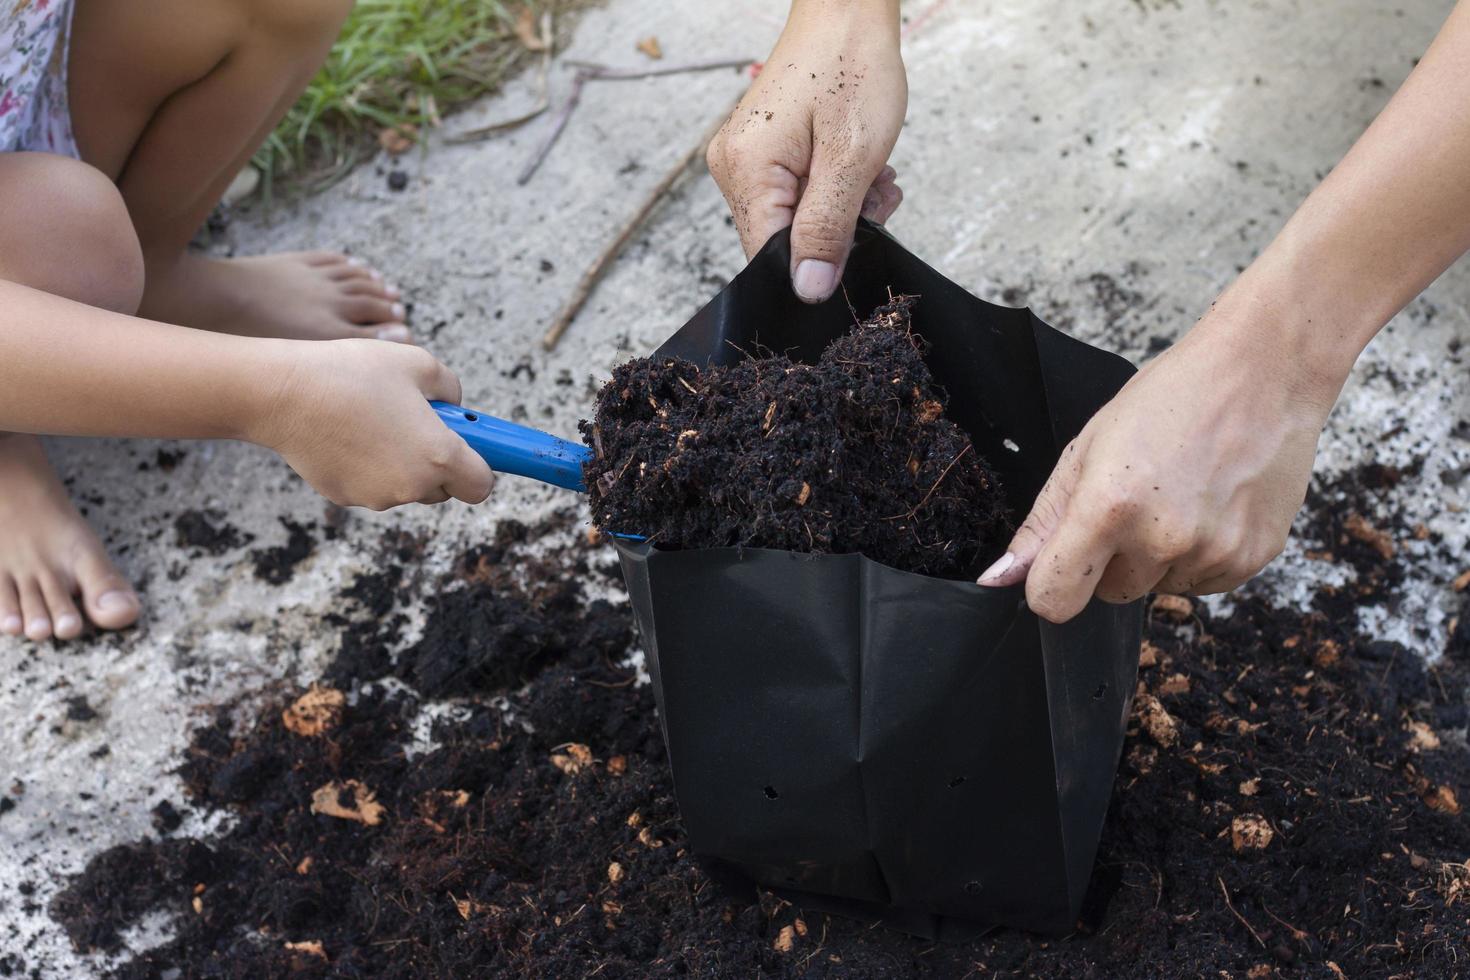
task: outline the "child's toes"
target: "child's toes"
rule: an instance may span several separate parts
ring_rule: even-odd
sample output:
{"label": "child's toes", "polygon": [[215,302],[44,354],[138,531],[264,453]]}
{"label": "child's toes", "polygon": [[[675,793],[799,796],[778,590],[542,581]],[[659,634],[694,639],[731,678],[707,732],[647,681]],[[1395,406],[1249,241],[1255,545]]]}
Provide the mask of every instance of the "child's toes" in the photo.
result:
{"label": "child's toes", "polygon": [[357,324],[372,325],[401,323],[406,313],[403,305],[378,296],[366,295],[347,295],[343,299],[338,309],[345,320]]}
{"label": "child's toes", "polygon": [[8,575],[0,573],[0,634],[18,636],[22,633],[24,624],[18,594],[13,579]]}
{"label": "child's toes", "polygon": [[382,277],[380,273],[368,266],[359,262],[353,262],[345,259],[338,264],[322,267],[329,280],[342,284],[365,284],[371,286],[375,286],[382,283]]}
{"label": "child's toes", "polygon": [[340,281],[335,284],[343,295],[357,296],[364,295],[386,299],[391,301],[398,300],[401,296],[401,291],[396,285],[385,283],[379,279],[361,278],[354,278]]}
{"label": "child's toes", "polygon": [[90,553],[77,564],[76,573],[88,618],[98,627],[111,630],[123,628],[136,621],[140,612],[140,602],[132,588],[106,557],[100,553]]}
{"label": "child's toes", "polygon": [[57,639],[64,640],[74,639],[81,634],[83,623],[82,616],[67,588],[53,575],[42,576],[40,584],[43,597],[46,603],[53,634]]}
{"label": "child's toes", "polygon": [[18,590],[24,624],[23,628],[26,637],[34,642],[49,639],[52,633],[52,625],[42,591],[38,583],[33,579],[27,579],[19,583]]}

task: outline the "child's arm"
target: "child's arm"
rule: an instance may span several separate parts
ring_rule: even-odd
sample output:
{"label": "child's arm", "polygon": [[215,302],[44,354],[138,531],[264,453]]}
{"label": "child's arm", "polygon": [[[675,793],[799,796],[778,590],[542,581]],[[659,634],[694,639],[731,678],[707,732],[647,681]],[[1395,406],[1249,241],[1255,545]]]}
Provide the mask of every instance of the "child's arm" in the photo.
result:
{"label": "child's arm", "polygon": [[979,580],[985,585],[1009,585],[1026,578],[1028,603],[1047,620],[1067,621],[1095,594],[1109,601],[1136,599],[1147,592],[1206,593],[1229,590],[1252,576],[1281,551],[1307,489],[1319,434],[1357,356],[1389,319],[1470,247],[1470,4],[1458,4],[1425,57],[1377,120],[1259,257],[1176,345],[1145,367],[1086,427],[1068,449],[1004,557]]}
{"label": "child's arm", "polygon": [[284,341],[216,334],[115,314],[0,279],[0,432],[113,436],[241,439],[274,449],[315,488],[336,503],[382,509],[411,501],[438,502],[453,497],[476,504],[488,495],[493,479],[487,464],[437,419],[427,400],[460,401],[460,384],[453,373],[423,349],[377,341]]}

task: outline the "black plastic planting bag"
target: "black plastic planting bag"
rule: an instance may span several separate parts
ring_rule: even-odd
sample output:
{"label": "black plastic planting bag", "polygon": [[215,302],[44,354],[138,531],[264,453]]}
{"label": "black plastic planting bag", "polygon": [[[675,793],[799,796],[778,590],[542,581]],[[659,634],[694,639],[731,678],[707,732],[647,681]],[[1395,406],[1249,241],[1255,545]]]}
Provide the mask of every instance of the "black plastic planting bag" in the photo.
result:
{"label": "black plastic planting bag", "polygon": [[[880,920],[920,935],[957,939],[992,924],[1058,932],[1071,929],[1083,899],[1113,782],[1137,669],[1143,604],[1117,606],[1096,601],[1062,627],[1043,622],[1025,607],[1022,587],[996,590],[902,572],[854,554],[820,556],[750,548],[667,551],[623,542],[617,545],[648,658],[680,807],[694,853],[726,884],[767,886],[814,907]],[[918,294],[912,328],[931,344],[927,364],[950,397],[948,413],[996,470],[1017,518],[1024,516],[1064,446],[1133,373],[1124,360],[1062,335],[1026,311],[987,304],[927,266],[876,226],[862,224],[844,278],[845,294],[860,317],[898,293]],[[797,301],[789,284],[789,235],[777,235],[726,288],[657,351],[701,363],[727,364],[759,345],[809,362],[855,322],[843,293],[816,307]]]}

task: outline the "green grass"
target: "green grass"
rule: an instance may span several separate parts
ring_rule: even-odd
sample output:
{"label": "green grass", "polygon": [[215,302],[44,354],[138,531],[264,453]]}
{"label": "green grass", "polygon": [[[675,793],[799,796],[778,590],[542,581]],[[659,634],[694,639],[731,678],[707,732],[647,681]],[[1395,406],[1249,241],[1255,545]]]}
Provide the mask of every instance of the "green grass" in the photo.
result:
{"label": "green grass", "polygon": [[376,148],[377,134],[384,128],[410,122],[424,130],[434,123],[436,113],[445,113],[468,100],[494,91],[529,55],[512,30],[522,4],[509,5],[495,0],[359,0],[321,70],[254,157],[267,198],[282,181],[309,191],[334,181]]}

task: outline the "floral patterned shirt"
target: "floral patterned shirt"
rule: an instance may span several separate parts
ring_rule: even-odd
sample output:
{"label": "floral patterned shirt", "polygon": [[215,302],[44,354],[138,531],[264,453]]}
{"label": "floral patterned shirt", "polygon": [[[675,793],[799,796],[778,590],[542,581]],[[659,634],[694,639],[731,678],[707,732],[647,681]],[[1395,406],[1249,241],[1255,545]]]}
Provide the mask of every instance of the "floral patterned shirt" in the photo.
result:
{"label": "floral patterned shirt", "polygon": [[78,157],[67,105],[66,67],[72,0],[0,0],[0,152],[22,150],[49,152]]}

